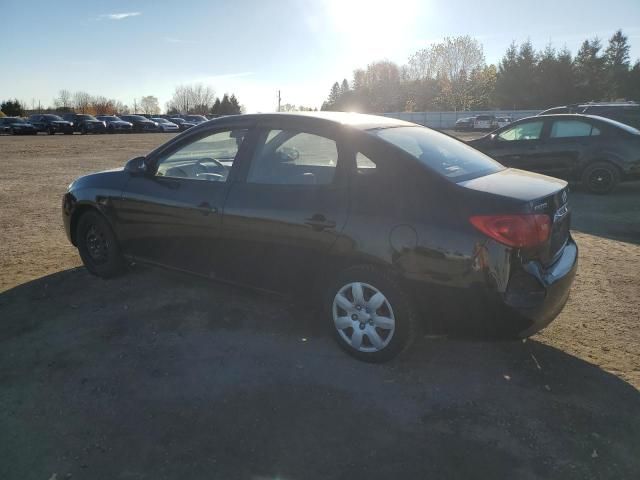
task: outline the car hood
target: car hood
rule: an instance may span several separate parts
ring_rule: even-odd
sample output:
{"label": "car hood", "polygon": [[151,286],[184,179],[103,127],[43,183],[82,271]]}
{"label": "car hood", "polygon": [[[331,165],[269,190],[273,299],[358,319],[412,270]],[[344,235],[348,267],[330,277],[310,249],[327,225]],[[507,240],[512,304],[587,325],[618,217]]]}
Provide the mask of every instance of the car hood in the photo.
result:
{"label": "car hood", "polygon": [[79,177],[72,182],[69,186],[69,191],[73,191],[87,188],[104,189],[122,189],[128,175],[124,172],[124,166],[116,168],[93,173]]}

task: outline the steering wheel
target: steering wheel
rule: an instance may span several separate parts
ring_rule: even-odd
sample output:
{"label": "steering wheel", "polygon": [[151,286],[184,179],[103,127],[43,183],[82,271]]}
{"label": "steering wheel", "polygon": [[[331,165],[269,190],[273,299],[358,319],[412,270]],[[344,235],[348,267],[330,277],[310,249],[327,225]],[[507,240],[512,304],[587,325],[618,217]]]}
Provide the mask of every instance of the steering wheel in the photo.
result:
{"label": "steering wheel", "polygon": [[203,159],[198,159],[196,162],[197,166],[202,166],[204,168],[207,168],[202,165],[203,162],[211,163],[215,163],[216,167],[226,170],[226,167],[219,161],[214,158],[205,158]]}

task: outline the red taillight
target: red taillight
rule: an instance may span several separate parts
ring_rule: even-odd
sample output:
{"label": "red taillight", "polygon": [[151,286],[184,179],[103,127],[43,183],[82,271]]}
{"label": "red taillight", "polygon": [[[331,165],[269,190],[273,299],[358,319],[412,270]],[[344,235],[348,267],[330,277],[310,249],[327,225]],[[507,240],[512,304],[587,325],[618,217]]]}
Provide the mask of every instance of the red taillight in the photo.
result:
{"label": "red taillight", "polygon": [[512,247],[532,247],[545,242],[549,238],[551,227],[551,221],[549,215],[539,214],[524,214],[520,215],[497,215],[475,216],[470,217],[470,222],[480,231],[491,238],[499,242]]}

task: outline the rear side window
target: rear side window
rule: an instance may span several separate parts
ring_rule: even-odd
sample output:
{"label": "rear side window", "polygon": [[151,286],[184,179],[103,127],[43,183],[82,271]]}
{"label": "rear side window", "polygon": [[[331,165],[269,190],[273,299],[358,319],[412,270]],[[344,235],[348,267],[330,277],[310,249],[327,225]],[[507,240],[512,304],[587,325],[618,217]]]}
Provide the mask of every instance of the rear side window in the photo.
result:
{"label": "rear side window", "polygon": [[403,150],[412,156],[429,169],[454,182],[463,181],[496,172],[505,169],[501,164],[462,142],[446,135],[427,128],[415,126],[417,127],[399,127],[380,129],[369,131],[379,138]]}
{"label": "rear side window", "polygon": [[271,130],[262,132],[260,142],[254,154],[247,179],[248,183],[276,185],[327,185],[332,183],[334,178],[338,160],[338,149],[335,141],[326,137],[304,132],[288,130]]}
{"label": "rear side window", "polygon": [[595,136],[601,133],[599,129],[586,122],[575,120],[558,120],[553,123],[550,135],[550,138],[559,138],[578,137]]}

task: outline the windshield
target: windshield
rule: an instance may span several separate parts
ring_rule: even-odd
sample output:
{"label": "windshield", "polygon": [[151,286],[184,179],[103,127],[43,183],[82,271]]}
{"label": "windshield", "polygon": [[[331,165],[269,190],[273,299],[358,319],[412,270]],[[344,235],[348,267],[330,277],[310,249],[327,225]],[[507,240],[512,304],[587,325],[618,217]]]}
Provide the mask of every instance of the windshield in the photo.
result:
{"label": "windshield", "polygon": [[64,120],[59,116],[50,114],[45,114],[47,115],[43,115],[43,118],[49,119],[50,120],[60,121]]}
{"label": "windshield", "polygon": [[152,120],[159,123],[170,123],[170,122],[163,118],[154,118],[150,119]]}
{"label": "windshield", "polygon": [[185,121],[185,120],[178,118],[171,118],[170,121],[174,123],[184,123]]}
{"label": "windshield", "polygon": [[463,181],[496,172],[505,169],[502,165],[462,142],[446,135],[424,127],[399,127],[379,129],[371,131],[376,136],[408,153],[429,169],[454,182]]}
{"label": "windshield", "polygon": [[203,121],[207,121],[207,119],[205,117],[197,115],[186,116],[187,120],[202,122]]}
{"label": "windshield", "polygon": [[127,117],[127,118],[131,120],[143,121],[147,121],[148,119],[144,117],[137,115],[131,115]]}
{"label": "windshield", "polygon": [[78,115],[77,118],[83,120],[96,120],[96,118],[94,116],[90,115]]}

